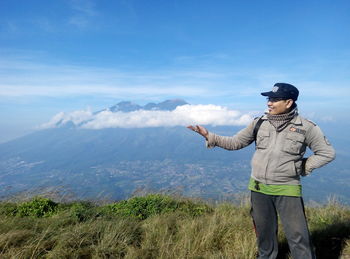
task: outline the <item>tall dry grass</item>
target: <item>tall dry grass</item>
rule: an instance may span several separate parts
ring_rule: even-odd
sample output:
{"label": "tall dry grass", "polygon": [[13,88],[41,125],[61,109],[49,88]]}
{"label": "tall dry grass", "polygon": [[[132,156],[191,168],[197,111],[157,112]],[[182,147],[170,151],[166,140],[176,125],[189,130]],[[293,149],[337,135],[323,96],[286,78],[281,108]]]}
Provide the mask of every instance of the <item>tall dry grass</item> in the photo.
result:
{"label": "tall dry grass", "polygon": [[[46,217],[16,216],[13,212],[14,204],[0,204],[0,258],[56,258],[142,258],[207,259],[222,259],[226,258],[249,259],[255,258],[256,252],[255,235],[249,211],[249,205],[245,202],[239,205],[224,203],[218,205],[209,210],[205,210],[199,215],[191,213],[187,210],[176,210],[164,213],[157,213],[142,219],[117,215],[105,210],[106,207],[88,204],[74,203],[67,205],[58,206],[55,214]],[[307,207],[306,211],[314,244],[316,248],[318,258],[350,258],[350,208],[330,201],[326,206]],[[279,258],[289,258],[288,247],[281,230],[280,239],[280,253]]]}
{"label": "tall dry grass", "polygon": [[227,204],[218,206],[213,213],[196,218],[192,218],[184,217],[175,213],[150,218],[143,222],[142,227],[144,231],[144,236],[143,241],[140,247],[131,251],[126,258],[211,258],[253,258],[256,253],[254,232],[248,210],[243,208],[236,208]]}

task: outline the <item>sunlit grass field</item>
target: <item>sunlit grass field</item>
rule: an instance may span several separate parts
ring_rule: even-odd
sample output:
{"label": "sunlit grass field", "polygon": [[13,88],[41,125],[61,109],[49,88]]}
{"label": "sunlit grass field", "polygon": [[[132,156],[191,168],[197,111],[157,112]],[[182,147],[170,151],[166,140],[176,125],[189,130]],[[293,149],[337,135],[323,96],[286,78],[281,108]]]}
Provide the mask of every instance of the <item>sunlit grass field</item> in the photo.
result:
{"label": "sunlit grass field", "polygon": [[[0,258],[165,258],[190,258],[194,259],[207,258],[234,258],[241,259],[255,258],[257,249],[255,235],[251,218],[249,213],[250,209],[249,203],[243,200],[241,204],[222,203],[214,205],[210,205],[202,201],[156,194],[151,194],[141,197],[136,197],[116,203],[77,202],[63,203],[57,203],[49,199],[37,197],[25,202],[0,202]],[[306,211],[313,240],[318,258],[350,258],[350,208],[331,200],[327,205],[307,207]],[[280,251],[279,258],[290,258],[287,244],[281,226],[279,236]]]}

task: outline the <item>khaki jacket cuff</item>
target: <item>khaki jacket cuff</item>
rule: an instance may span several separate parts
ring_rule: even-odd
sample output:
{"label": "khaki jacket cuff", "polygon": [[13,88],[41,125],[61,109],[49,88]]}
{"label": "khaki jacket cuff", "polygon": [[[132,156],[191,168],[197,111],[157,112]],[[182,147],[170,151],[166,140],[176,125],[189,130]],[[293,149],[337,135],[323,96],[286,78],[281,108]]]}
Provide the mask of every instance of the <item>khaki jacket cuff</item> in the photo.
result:
{"label": "khaki jacket cuff", "polygon": [[215,134],[214,134],[210,132],[208,134],[208,139],[206,141],[206,147],[209,148],[214,148],[215,146]]}

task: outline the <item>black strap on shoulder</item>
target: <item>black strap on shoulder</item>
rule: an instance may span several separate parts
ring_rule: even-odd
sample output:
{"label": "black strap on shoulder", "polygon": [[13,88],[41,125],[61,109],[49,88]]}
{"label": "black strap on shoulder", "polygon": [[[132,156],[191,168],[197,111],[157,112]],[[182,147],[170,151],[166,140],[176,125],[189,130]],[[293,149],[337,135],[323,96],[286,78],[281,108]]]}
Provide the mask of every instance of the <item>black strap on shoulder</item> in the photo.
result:
{"label": "black strap on shoulder", "polygon": [[257,136],[258,131],[260,127],[263,122],[263,121],[262,117],[260,117],[257,122],[254,128],[253,132],[255,144],[256,144]]}

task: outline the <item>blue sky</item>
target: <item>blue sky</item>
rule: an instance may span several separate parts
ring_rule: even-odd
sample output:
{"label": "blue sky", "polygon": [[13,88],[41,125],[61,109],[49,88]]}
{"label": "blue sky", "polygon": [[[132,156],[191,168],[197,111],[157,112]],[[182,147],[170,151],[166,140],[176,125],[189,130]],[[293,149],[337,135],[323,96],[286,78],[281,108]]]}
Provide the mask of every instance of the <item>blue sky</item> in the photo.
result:
{"label": "blue sky", "polygon": [[176,98],[181,98],[192,104],[212,104],[247,113],[264,111],[266,103],[260,92],[270,90],[275,82],[288,82],[297,86],[301,93],[298,102],[300,113],[316,121],[334,121],[348,119],[350,110],[347,105],[350,95],[350,1],[248,1],[164,0],[160,1],[122,0],[51,0],[0,0],[0,143],[30,132],[60,112],[71,112],[88,108],[94,111],[111,106],[120,101],[129,100],[142,104]]}

